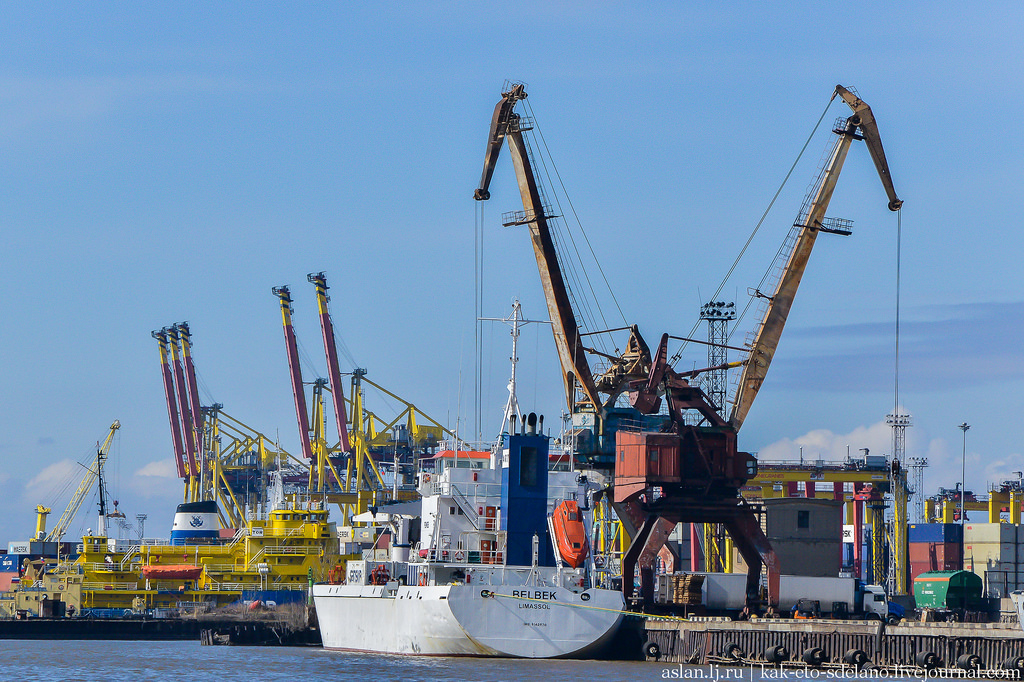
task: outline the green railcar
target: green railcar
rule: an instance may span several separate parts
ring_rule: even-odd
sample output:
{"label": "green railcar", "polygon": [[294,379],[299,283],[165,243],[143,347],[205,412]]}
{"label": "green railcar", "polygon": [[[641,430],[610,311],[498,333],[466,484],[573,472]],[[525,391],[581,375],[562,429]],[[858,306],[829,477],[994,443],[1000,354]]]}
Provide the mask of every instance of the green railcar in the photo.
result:
{"label": "green railcar", "polygon": [[981,577],[970,571],[933,571],[920,574],[914,580],[914,596],[918,609],[955,609],[974,610],[979,609],[982,601],[983,582]]}

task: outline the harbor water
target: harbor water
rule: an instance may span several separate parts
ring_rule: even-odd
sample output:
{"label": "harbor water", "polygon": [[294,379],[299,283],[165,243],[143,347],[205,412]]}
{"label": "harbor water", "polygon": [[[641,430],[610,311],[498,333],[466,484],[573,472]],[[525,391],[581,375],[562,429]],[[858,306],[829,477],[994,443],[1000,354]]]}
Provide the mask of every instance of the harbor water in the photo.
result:
{"label": "harbor water", "polygon": [[[705,680],[712,682],[815,679],[830,680],[826,672],[812,678],[808,671],[700,666],[636,662],[404,657],[326,651],[320,648],[260,647],[205,647],[196,642],[50,641],[0,640],[0,679],[98,682],[152,680],[160,682],[214,680],[220,682],[259,680],[263,682],[278,680],[359,680],[415,682],[441,680],[473,682],[579,680],[590,682],[677,679]],[[894,676],[871,676],[868,670],[844,679],[902,679]]]}

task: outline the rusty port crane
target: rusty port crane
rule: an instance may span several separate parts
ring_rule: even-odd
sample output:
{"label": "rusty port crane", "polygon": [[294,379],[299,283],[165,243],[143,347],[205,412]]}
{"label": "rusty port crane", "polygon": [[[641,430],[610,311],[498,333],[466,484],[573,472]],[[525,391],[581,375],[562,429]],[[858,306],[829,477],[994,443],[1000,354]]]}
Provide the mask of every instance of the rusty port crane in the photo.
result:
{"label": "rusty port crane", "polygon": [[[756,457],[737,449],[737,432],[766,375],[818,231],[830,231],[824,215],[850,145],[856,139],[865,139],[889,198],[889,208],[895,212],[903,204],[896,195],[870,107],[849,90],[837,85],[832,97],[839,95],[854,112],[836,132],[840,137],[813,194],[792,253],[751,346],[730,419],[689,379],[704,370],[676,373],[667,359],[668,334],[663,335],[653,358],[636,325],[632,325],[626,351],[617,357],[603,355],[611,367],[595,377],[586,354],[598,352],[585,346],[568,295],[549,226],[550,210],[545,206],[523,133],[530,126],[514,109],[527,95],[524,84],[512,83],[494,109],[479,188],[473,194],[479,202],[490,198],[489,186],[501,148],[507,140],[524,208],[504,224],[528,226],[549,313],[567,400],[577,432],[591,431],[591,438],[582,438],[581,458],[597,467],[614,468],[613,501],[621,520],[631,528],[632,542],[622,561],[623,589],[628,602],[653,602],[653,563],[677,523],[723,523],[747,564],[747,604],[757,607],[762,566],[766,569],[768,609],[778,606],[780,566],[759,521],[761,509],[744,501],[739,489],[758,472]],[[633,575],[640,565],[640,599],[634,599]],[[631,407],[625,410],[614,403],[628,389]],[[658,420],[662,399],[666,401],[667,417]],[[684,418],[687,413],[698,415],[696,420]],[[626,424],[642,424],[640,431]]]}

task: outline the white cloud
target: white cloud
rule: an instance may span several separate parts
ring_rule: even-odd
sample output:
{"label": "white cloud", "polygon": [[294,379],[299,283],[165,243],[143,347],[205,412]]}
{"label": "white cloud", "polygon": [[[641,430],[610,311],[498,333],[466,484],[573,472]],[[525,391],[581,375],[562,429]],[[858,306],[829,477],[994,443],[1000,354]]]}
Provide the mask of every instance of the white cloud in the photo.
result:
{"label": "white cloud", "polygon": [[[1024,454],[1012,453],[996,458],[984,457],[968,448],[965,456],[960,442],[951,442],[941,438],[929,439],[926,433],[916,433],[912,427],[906,431],[906,455],[908,459],[922,457],[927,459],[928,464],[924,471],[923,490],[926,498],[937,494],[939,488],[956,489],[960,484],[962,477],[966,476],[966,488],[978,495],[984,494],[1004,481],[1019,478],[1015,472],[1024,472]],[[762,448],[756,453],[760,461],[798,461],[803,448],[803,460],[844,461],[847,455],[847,446],[852,457],[861,457],[860,448],[869,448],[871,454],[889,454],[893,449],[891,427],[882,420],[867,426],[860,426],[845,434],[837,434],[825,429],[814,430],[794,438],[784,438]]]}
{"label": "white cloud", "polygon": [[25,485],[24,494],[25,498],[36,504],[41,503],[52,504],[57,498],[70,498],[72,492],[64,492],[74,484],[75,488],[87,471],[80,464],[70,459],[64,459],[44,468]]}
{"label": "white cloud", "polygon": [[167,459],[150,462],[140,469],[134,472],[133,476],[140,477],[153,477],[177,479],[177,474],[173,458],[167,458]]}
{"label": "white cloud", "polygon": [[861,449],[867,448],[871,454],[884,454],[891,451],[892,441],[891,428],[884,420],[869,426],[861,426],[846,434],[838,434],[826,429],[813,430],[804,435],[792,439],[786,438],[770,444],[757,452],[758,459],[766,461],[798,461],[801,456],[801,448],[804,461],[813,460],[839,461],[846,459],[848,453],[853,457],[862,457]]}

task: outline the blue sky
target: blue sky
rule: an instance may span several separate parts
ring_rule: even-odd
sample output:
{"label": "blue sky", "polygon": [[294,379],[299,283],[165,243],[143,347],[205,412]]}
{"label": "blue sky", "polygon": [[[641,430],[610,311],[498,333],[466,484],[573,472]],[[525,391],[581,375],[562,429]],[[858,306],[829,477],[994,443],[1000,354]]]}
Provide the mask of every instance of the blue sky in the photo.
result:
{"label": "blue sky", "polygon": [[[1020,415],[1024,408],[1022,241],[1019,216],[1022,11],[1018,4],[868,3],[846,13],[824,3],[519,3],[514,6],[466,3],[373,6],[272,4],[162,5],[0,4],[0,223],[4,227],[0,447],[3,459],[0,540],[26,538],[38,503],[63,509],[73,480],[114,418],[122,423],[111,466],[111,486],[125,514],[148,513],[147,535],[161,535],[178,499],[153,329],[188,319],[204,398],[299,451],[274,286],[291,284],[307,379],[325,372],[309,272],[327,272],[337,333],[368,376],[444,422],[472,430],[475,189],[490,117],[504,79],[521,80],[570,197],[626,317],[654,341],[663,331],[686,335],[762,214],[838,84],[854,86],[875,111],[898,193],[904,199],[900,397],[916,424],[908,433],[908,455],[930,457],[926,491],[956,485],[962,444],[957,424],[967,420],[968,488],[981,489],[1024,466]],[[775,458],[845,456],[846,447],[889,451],[885,415],[892,410],[896,222],[863,144],[852,150],[828,215],[854,219],[854,236],[819,239],[770,374],[740,434],[741,447]],[[484,315],[502,317],[518,295],[529,318],[545,317],[535,266],[524,233],[499,226],[501,212],[520,208],[510,164],[500,159],[484,215]],[[849,111],[835,103],[723,295],[738,300],[759,280],[794,218],[829,139],[830,122]],[[520,345],[520,405],[554,417],[563,405],[550,333],[538,325],[525,331]],[[507,328],[485,328],[483,414],[498,426],[507,380]]]}

